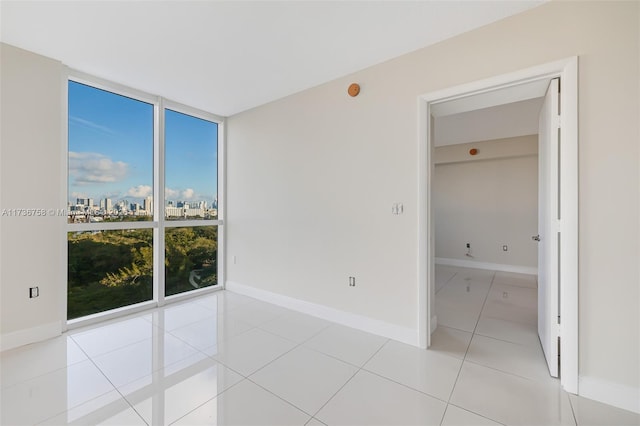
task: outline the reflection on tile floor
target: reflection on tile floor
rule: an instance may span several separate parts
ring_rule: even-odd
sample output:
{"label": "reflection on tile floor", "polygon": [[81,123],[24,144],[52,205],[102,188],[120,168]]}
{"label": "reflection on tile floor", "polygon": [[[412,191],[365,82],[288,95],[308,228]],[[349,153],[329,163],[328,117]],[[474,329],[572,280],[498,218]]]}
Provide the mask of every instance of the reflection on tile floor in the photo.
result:
{"label": "reflection on tile floor", "polygon": [[1,408],[0,425],[38,424],[117,425],[377,425],[640,425],[639,415],[563,392],[557,380],[549,377],[535,329],[536,277],[519,274],[440,266],[436,268],[436,304],[439,326],[432,336],[432,348],[427,351],[225,291],[219,292],[100,325],[72,331],[57,338],[0,354]]}

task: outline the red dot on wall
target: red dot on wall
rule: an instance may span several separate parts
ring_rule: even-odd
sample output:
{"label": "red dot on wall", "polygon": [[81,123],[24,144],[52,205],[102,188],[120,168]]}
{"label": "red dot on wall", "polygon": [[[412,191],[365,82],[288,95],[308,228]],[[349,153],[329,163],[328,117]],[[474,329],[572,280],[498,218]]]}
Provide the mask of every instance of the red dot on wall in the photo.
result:
{"label": "red dot on wall", "polygon": [[478,150],[474,148],[472,148],[471,150],[470,148],[469,154],[472,155],[476,155],[478,152]]}

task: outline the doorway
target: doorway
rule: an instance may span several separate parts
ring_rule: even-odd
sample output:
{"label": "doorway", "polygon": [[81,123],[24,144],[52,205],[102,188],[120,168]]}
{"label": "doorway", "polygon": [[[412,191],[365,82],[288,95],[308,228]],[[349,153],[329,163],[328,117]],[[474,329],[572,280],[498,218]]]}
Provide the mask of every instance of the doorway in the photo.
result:
{"label": "doorway", "polygon": [[427,348],[430,344],[431,334],[436,328],[435,309],[435,235],[432,193],[432,181],[434,165],[434,123],[433,112],[443,105],[466,104],[467,110],[499,105],[527,98],[529,92],[542,84],[546,86],[551,79],[560,78],[562,82],[562,116],[560,120],[562,132],[562,144],[558,145],[558,169],[560,176],[557,196],[559,200],[557,230],[562,242],[557,247],[557,280],[560,284],[558,294],[558,309],[561,314],[558,319],[563,328],[557,327],[560,336],[558,346],[562,355],[560,363],[561,383],[564,389],[577,394],[578,376],[578,303],[577,234],[578,228],[577,177],[577,57],[564,60],[424,95],[419,98],[420,105],[419,224],[419,336],[421,346]]}

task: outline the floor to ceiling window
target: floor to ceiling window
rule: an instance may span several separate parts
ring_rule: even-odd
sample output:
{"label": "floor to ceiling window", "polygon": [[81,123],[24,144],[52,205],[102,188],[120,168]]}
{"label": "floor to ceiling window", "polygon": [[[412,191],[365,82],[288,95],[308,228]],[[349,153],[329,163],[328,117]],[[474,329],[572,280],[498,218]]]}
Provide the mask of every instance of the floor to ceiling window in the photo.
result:
{"label": "floor to ceiling window", "polygon": [[217,219],[218,198],[217,193],[217,164],[218,124],[210,121],[169,109],[165,109],[165,198],[166,202],[165,217],[165,296],[217,284],[217,226],[202,226],[204,222]]}
{"label": "floor to ceiling window", "polygon": [[68,281],[67,316],[69,320],[146,302],[162,305],[167,297],[218,285],[218,249],[221,224],[218,194],[220,137],[222,120],[212,115],[156,97],[106,84],[71,78],[68,83]]}

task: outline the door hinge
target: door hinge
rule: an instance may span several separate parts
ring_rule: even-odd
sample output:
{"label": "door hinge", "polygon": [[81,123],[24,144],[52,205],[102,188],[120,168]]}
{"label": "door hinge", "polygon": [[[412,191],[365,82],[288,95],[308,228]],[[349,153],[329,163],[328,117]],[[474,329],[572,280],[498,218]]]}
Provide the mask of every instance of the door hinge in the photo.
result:
{"label": "door hinge", "polygon": [[561,128],[561,116],[559,115],[557,115],[553,117],[553,124],[554,128],[558,129]]}

